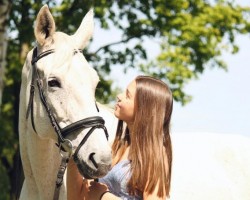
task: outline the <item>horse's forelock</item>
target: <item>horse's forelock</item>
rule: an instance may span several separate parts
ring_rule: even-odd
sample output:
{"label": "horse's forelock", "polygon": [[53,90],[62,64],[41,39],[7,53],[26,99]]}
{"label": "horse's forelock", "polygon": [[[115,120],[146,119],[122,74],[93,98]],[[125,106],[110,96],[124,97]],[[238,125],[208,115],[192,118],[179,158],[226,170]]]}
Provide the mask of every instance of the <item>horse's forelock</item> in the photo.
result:
{"label": "horse's forelock", "polygon": [[53,62],[53,66],[58,67],[62,66],[66,61],[69,62],[72,58],[74,50],[74,46],[73,46],[69,36],[63,33],[59,32],[57,32],[54,36],[54,41],[53,48],[55,49],[55,53]]}

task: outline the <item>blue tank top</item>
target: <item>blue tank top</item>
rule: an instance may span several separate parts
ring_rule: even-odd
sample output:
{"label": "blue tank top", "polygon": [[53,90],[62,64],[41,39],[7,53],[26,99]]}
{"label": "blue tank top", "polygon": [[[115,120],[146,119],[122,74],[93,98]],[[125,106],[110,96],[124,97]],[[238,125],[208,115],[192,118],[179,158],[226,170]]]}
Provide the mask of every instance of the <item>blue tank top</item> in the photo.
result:
{"label": "blue tank top", "polygon": [[139,196],[132,196],[128,194],[127,185],[127,183],[130,177],[130,161],[128,160],[123,160],[119,162],[109,171],[109,172],[107,175],[102,178],[99,179],[99,182],[107,185],[110,191],[110,192],[124,200],[142,200],[143,198]]}

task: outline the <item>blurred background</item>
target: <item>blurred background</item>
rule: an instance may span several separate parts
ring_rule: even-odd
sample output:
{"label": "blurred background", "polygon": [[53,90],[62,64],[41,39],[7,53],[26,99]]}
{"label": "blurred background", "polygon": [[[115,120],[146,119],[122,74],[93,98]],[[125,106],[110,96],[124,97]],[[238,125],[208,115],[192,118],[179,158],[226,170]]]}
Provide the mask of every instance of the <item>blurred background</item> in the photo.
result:
{"label": "blurred background", "polygon": [[250,0],[161,0],[129,0],[109,1],[101,0],[89,1],[67,0],[48,1],[20,0],[14,1],[0,0],[0,106],[0,199],[14,199],[20,185],[21,185],[20,166],[18,155],[18,112],[19,94],[21,79],[21,70],[27,54],[35,45],[33,27],[36,16],[42,5],[48,4],[56,22],[57,30],[70,34],[73,34],[84,16],[90,8],[94,8],[95,16],[95,30],[92,41],[83,53],[88,61],[97,71],[101,80],[96,91],[97,101],[113,106],[116,94],[126,88],[127,84],[140,74],[146,74],[160,78],[171,87],[175,99],[172,123],[172,134],[182,132],[197,132],[201,133],[209,132],[225,134],[241,134],[250,137],[250,125],[249,121],[250,109],[250,78],[250,53]]}

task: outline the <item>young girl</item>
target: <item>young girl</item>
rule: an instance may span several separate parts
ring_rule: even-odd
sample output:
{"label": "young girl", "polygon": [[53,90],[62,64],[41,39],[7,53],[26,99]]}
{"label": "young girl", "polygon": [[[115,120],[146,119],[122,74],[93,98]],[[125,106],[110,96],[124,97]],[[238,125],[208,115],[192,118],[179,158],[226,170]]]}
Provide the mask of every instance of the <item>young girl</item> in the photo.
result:
{"label": "young girl", "polygon": [[68,199],[89,199],[93,200],[98,199],[104,200],[121,199],[143,199],[150,200],[165,199],[169,196],[171,177],[172,151],[170,133],[170,122],[173,105],[173,99],[172,94],[168,86],[163,82],[154,78],[146,76],[139,76],[129,84],[125,92],[117,96],[117,103],[115,107],[115,115],[119,120],[116,136],[112,148],[113,152],[113,166],[110,172],[104,177],[100,179],[98,183],[93,181],[89,183],[87,181],[83,181],[72,159],[68,166],[67,184],[68,194]]}

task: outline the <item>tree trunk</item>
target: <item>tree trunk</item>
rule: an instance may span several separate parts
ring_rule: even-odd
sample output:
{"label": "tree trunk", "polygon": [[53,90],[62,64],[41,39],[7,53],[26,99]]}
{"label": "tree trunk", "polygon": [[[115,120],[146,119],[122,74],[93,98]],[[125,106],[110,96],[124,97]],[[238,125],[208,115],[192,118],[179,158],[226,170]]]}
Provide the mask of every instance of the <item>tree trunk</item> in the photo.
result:
{"label": "tree trunk", "polygon": [[8,20],[10,9],[11,2],[8,0],[0,0],[0,107],[2,104],[2,97],[4,85],[3,82],[5,68],[6,62],[6,54],[8,41],[7,36],[7,28]]}

